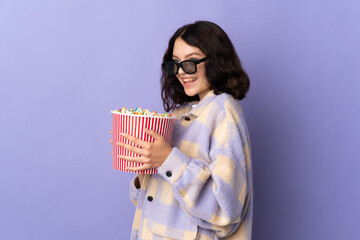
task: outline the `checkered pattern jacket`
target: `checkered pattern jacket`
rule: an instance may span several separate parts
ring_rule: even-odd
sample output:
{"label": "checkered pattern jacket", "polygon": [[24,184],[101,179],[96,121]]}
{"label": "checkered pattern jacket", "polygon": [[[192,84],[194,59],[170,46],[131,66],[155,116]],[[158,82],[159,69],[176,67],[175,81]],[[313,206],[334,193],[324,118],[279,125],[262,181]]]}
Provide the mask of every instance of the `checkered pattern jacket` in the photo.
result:
{"label": "checkered pattern jacket", "polygon": [[200,102],[187,104],[172,111],[176,118],[172,142],[173,150],[163,164],[158,169],[158,174],[145,175],[140,190],[135,187],[136,176],[130,183],[130,197],[136,208],[134,219],[131,239],[183,239],[187,240],[196,239],[206,240],[221,239],[228,239],[245,240],[251,239],[253,191],[251,158],[249,137],[240,102],[227,93],[216,95],[211,90]]}

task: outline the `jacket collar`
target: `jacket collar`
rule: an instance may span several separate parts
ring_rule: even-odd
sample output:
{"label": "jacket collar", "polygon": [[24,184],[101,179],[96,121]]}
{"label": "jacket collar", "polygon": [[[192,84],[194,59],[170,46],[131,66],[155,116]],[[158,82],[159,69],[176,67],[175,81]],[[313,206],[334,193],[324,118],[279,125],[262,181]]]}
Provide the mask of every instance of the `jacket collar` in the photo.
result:
{"label": "jacket collar", "polygon": [[215,94],[213,90],[210,90],[204,97],[201,101],[197,101],[188,103],[188,108],[192,109],[188,112],[189,116],[190,114],[195,116],[197,117],[205,107],[206,106],[212,101],[215,96]]}

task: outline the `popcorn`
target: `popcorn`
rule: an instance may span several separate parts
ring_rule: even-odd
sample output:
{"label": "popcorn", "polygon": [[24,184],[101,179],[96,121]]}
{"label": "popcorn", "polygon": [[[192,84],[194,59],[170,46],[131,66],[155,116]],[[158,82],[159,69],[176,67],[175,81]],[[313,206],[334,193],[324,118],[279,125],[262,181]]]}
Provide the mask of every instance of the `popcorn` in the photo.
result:
{"label": "popcorn", "polygon": [[123,114],[136,115],[154,116],[157,117],[173,117],[173,115],[169,113],[159,114],[156,111],[152,112],[147,109],[144,110],[140,107],[135,109],[131,108],[132,109],[127,109],[124,107],[121,109],[115,110],[115,111]]}

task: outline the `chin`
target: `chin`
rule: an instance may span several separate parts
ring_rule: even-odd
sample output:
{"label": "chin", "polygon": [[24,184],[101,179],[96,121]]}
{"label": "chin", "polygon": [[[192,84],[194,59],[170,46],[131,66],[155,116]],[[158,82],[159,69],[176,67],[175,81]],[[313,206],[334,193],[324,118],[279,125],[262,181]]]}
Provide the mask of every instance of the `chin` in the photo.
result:
{"label": "chin", "polygon": [[193,97],[197,95],[196,91],[195,94],[193,91],[189,91],[185,90],[186,95],[190,97]]}

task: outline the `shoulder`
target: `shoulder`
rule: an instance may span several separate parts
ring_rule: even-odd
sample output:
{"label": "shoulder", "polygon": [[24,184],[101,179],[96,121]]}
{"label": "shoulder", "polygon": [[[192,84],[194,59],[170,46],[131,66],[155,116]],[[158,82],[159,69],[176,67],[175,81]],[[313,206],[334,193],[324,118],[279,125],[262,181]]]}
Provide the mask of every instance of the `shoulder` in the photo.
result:
{"label": "shoulder", "polygon": [[221,124],[225,124],[236,125],[242,121],[242,109],[239,100],[234,99],[231,95],[224,93],[216,95],[214,94],[205,100],[202,104],[200,109],[195,109],[197,116],[197,121],[205,123],[209,126],[215,126]]}
{"label": "shoulder", "polygon": [[243,112],[241,105],[240,100],[234,99],[230,94],[224,93],[222,93],[218,95],[215,95],[214,100],[213,100],[220,112],[222,112],[224,117],[229,118],[234,118],[238,120],[241,116]]}

